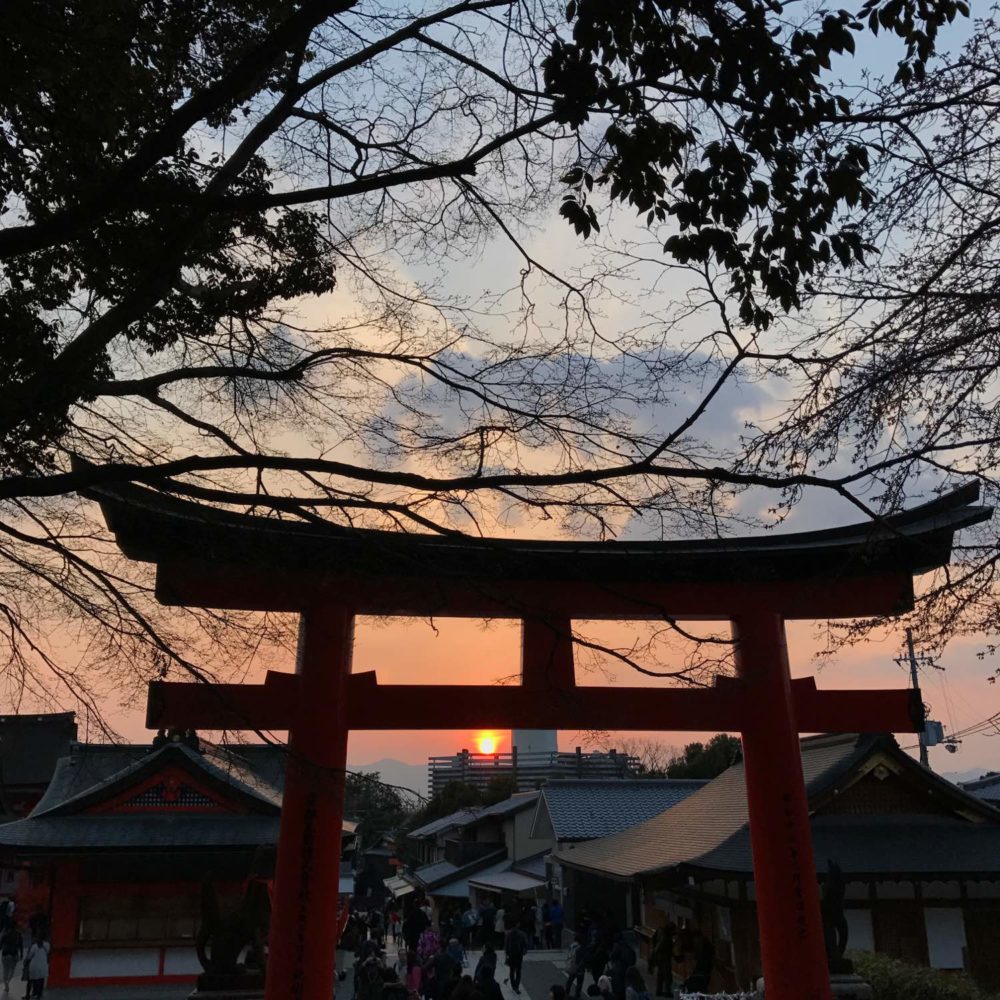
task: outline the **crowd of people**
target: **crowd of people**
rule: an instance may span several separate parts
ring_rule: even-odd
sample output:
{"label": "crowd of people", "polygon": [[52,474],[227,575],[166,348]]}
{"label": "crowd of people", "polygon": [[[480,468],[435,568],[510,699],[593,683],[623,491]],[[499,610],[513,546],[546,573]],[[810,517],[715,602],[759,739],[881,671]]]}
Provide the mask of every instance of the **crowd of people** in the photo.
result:
{"label": "crowd of people", "polygon": [[[587,974],[592,980],[586,991],[589,996],[606,1000],[650,1000],[650,994],[637,963],[639,958],[624,933],[616,929],[612,921],[592,918],[584,914],[569,950],[566,966],[567,975],[566,994],[574,1000],[580,1000]],[[683,991],[696,992],[707,988],[714,962],[714,945],[695,925],[678,928],[669,922],[656,930],[651,943],[647,966],[650,974],[655,976],[654,995],[658,997],[673,997],[674,962],[685,961],[691,969],[681,985]]]}
{"label": "crowd of people", "polygon": [[[341,943],[355,952],[354,1000],[502,1000],[501,981],[520,995],[525,955],[533,948],[562,948],[563,911],[558,902],[512,901],[505,906],[498,901],[475,907],[468,903],[441,910],[435,927],[430,904],[412,905],[404,912],[392,906],[352,912]],[[581,1000],[584,994],[595,1000],[651,1000],[633,945],[609,917],[583,914],[565,957],[566,981],[551,986],[549,1000]],[[674,959],[684,954],[691,958],[691,971],[683,985],[686,990],[706,988],[714,959],[712,944],[694,928],[677,929],[669,924],[655,932],[647,967],[655,979],[655,996],[672,997]],[[386,945],[389,940],[398,947],[395,963],[386,958]],[[469,950],[479,952],[475,965],[470,968]]]}
{"label": "crowd of people", "polygon": [[[352,912],[341,943],[355,951],[354,982],[356,1000],[502,1000],[498,976],[520,994],[524,957],[531,948],[560,948],[563,935],[563,911],[558,901],[516,901],[506,907],[498,901],[475,907],[468,903],[441,910],[435,928],[430,904],[411,905],[405,913],[393,907]],[[397,944],[397,961],[388,963],[385,956],[386,941]],[[468,952],[472,948],[480,953],[474,968],[470,968]]]}
{"label": "crowd of people", "polygon": [[26,947],[24,931],[15,917],[15,905],[13,899],[1,899],[0,904],[0,959],[2,963],[3,985],[4,994],[8,994],[20,967],[20,979],[24,984],[24,1000],[32,1000],[43,997],[45,984],[48,977],[49,954],[50,950],[47,918],[42,914],[33,915],[28,922],[28,942]]}

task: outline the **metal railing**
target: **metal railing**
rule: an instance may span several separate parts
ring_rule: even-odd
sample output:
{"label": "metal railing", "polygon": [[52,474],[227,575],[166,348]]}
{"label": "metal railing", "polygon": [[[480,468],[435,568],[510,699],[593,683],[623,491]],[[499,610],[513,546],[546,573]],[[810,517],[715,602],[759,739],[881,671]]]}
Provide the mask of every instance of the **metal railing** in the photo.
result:
{"label": "metal railing", "polygon": [[430,757],[428,761],[428,786],[432,794],[452,782],[463,782],[478,788],[485,788],[494,778],[513,778],[518,790],[531,790],[550,778],[628,778],[637,776],[639,765],[638,758],[614,751],[585,753],[579,748],[572,752],[518,753],[516,748],[510,752],[487,754],[472,752],[465,749],[454,755]]}

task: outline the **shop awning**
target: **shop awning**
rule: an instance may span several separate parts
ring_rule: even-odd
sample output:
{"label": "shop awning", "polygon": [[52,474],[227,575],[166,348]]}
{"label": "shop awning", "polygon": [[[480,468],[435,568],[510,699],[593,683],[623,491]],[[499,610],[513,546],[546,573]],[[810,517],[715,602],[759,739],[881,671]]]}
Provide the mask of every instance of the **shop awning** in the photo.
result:
{"label": "shop awning", "polygon": [[468,898],[470,886],[483,880],[488,879],[509,868],[510,861],[503,859],[493,865],[472,874],[460,875],[453,880],[437,886],[427,892],[434,897],[460,898]]}
{"label": "shop awning", "polygon": [[530,892],[545,886],[545,881],[528,875],[510,870],[493,873],[482,873],[468,878],[469,887],[497,892]]}
{"label": "shop awning", "polygon": [[394,898],[399,898],[414,891],[415,887],[403,877],[399,876],[394,876],[383,880],[383,883]]}

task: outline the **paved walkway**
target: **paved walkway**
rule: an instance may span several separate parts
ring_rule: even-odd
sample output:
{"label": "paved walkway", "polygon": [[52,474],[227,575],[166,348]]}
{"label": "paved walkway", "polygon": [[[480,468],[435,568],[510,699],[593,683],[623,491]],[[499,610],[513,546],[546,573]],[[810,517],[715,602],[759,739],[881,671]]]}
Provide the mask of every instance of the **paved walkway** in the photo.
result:
{"label": "paved walkway", "polygon": [[[534,950],[526,955],[523,969],[521,993],[519,997],[504,980],[506,972],[502,951],[498,955],[497,977],[504,1000],[547,1000],[549,988],[554,984],[565,984],[566,975],[564,970],[565,951]],[[46,1000],[186,1000],[192,990],[191,986],[150,986],[127,987],[100,986],[96,987],[77,987],[46,990]],[[349,974],[345,981],[337,984],[335,1000],[351,1000],[353,977]],[[353,957],[350,953],[337,951],[338,968],[349,969],[353,966]],[[23,995],[23,983],[12,983],[10,1000],[19,1000]],[[481,953],[477,951],[469,951],[467,971],[471,974]],[[387,962],[395,959],[395,946],[388,944],[387,949]],[[4,995],[0,991],[0,1000],[4,1000]]]}

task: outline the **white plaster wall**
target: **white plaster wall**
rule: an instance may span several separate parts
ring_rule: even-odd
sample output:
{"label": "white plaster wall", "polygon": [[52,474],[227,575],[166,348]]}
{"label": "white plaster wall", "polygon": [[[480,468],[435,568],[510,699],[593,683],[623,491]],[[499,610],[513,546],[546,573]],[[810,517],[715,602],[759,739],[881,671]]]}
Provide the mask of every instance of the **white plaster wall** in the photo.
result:
{"label": "white plaster wall", "polygon": [[926,907],[924,912],[930,967],[938,969],[962,969],[964,965],[964,951],[966,944],[963,913],[959,907]]}
{"label": "white plaster wall", "polygon": [[197,975],[203,971],[194,948],[177,947],[164,949],[164,975]]}
{"label": "white plaster wall", "polygon": [[72,952],[70,966],[70,978],[109,977],[155,977],[159,975],[160,948],[144,948],[126,949],[79,949]]}
{"label": "white plaster wall", "polygon": [[847,946],[849,950],[871,952],[875,952],[872,916],[871,911],[866,909],[846,908],[845,915],[848,927],[848,941]]}

